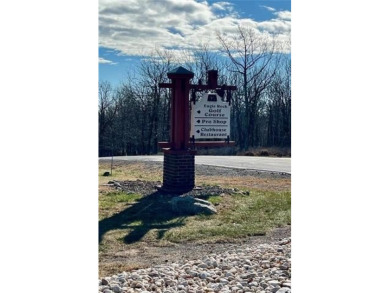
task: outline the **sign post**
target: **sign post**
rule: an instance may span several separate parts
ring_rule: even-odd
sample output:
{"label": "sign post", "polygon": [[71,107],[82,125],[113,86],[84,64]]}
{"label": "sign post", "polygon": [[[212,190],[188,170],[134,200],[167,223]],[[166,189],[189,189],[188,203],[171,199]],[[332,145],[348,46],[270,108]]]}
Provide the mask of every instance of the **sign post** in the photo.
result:
{"label": "sign post", "polygon": [[[171,109],[170,142],[160,142],[159,146],[163,148],[164,155],[163,182],[161,189],[168,192],[180,193],[189,191],[193,189],[195,185],[195,158],[196,150],[190,148],[206,146],[226,146],[226,142],[220,141],[215,141],[195,142],[195,139],[202,138],[212,138],[225,139],[229,144],[230,128],[230,101],[224,102],[221,97],[228,90],[228,99],[230,99],[230,91],[237,88],[234,86],[218,86],[217,81],[218,74],[216,70],[212,70],[208,71],[208,80],[207,85],[195,85],[188,82],[193,78],[194,74],[181,66],[167,73],[169,79],[171,79],[171,83],[159,83],[160,88],[170,88],[172,96]],[[191,120],[190,117],[190,103],[189,96],[190,90],[196,91],[209,90],[215,90],[217,93],[206,93],[199,102],[192,101]],[[234,141],[230,143],[234,146]]]}

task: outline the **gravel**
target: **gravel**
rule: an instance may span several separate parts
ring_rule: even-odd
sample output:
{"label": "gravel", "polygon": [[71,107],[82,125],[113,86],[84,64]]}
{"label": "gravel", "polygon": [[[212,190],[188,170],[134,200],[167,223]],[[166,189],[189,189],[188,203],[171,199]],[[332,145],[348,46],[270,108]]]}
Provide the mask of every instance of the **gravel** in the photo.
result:
{"label": "gravel", "polygon": [[99,280],[99,292],[109,293],[136,292],[159,292],[163,293],[176,292],[238,292],[291,293],[291,238],[287,237],[270,243],[263,243],[251,242],[244,244],[231,244],[225,251],[217,253],[211,252],[197,259],[188,260],[184,259],[173,263],[156,265],[149,267],[106,277]]}
{"label": "gravel", "polygon": [[[160,192],[157,187],[162,184],[161,181],[147,181],[138,179],[138,180],[129,181],[131,180],[121,181],[113,180],[104,185],[129,193],[138,193],[144,195],[149,195],[153,193],[157,194],[160,193],[166,197],[170,195],[164,192]],[[231,195],[240,193],[242,194],[246,193],[234,188],[223,188],[220,186],[205,186],[180,194],[183,196],[191,196],[200,198],[205,197],[211,194],[216,195],[225,194],[229,194]],[[172,196],[176,196],[173,193]]]}

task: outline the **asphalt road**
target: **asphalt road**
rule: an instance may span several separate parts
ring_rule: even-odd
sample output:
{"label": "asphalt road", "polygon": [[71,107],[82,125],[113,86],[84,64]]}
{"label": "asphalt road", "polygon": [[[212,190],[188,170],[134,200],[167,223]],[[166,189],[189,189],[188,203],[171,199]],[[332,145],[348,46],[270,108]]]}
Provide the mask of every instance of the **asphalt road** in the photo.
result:
{"label": "asphalt road", "polygon": [[[234,168],[250,169],[257,170],[288,173],[291,174],[291,158],[258,157],[242,156],[195,156],[195,164],[216,166]],[[114,160],[144,161],[152,161],[163,162],[163,156],[159,155],[152,155],[150,156],[118,156],[114,157]],[[101,160],[111,160],[111,157],[102,157]]]}

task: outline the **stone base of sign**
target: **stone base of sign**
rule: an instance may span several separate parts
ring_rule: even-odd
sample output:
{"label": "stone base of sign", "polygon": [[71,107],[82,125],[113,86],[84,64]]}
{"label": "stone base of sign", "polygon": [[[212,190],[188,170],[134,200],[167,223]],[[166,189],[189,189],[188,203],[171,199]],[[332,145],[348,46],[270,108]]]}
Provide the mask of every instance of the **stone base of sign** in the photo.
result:
{"label": "stone base of sign", "polygon": [[163,185],[161,189],[162,191],[178,193],[185,192],[189,191],[193,189],[195,185],[195,157],[196,151],[189,150],[184,152],[183,150],[177,151],[168,149],[164,149],[163,183]]}
{"label": "stone base of sign", "polygon": [[190,196],[177,196],[179,197],[174,197],[170,202],[172,211],[176,213],[180,213],[188,215],[204,214],[209,215],[218,213],[214,205],[208,201]]}

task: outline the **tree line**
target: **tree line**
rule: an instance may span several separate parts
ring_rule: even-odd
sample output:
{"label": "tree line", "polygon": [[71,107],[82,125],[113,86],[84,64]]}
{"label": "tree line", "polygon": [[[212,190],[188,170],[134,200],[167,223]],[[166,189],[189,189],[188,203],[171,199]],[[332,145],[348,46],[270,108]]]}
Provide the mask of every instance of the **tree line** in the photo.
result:
{"label": "tree line", "polygon": [[[195,73],[191,83],[199,83],[207,84],[207,70],[218,70],[218,84],[236,85],[238,90],[232,91],[231,108],[231,135],[230,139],[236,141],[237,147],[241,150],[262,146],[274,146],[287,147],[291,146],[291,64],[289,56],[280,52],[277,42],[270,36],[266,37],[258,35],[254,29],[239,27],[233,37],[217,33],[217,38],[222,48],[217,52],[204,45],[200,50],[182,55],[180,65]],[[154,154],[158,152],[157,141],[169,141],[170,117],[170,89],[159,88],[158,84],[168,82],[167,73],[179,65],[174,54],[170,50],[156,50],[150,57],[142,60],[135,76],[129,77],[119,86],[115,88],[108,82],[99,82],[99,106],[98,110],[99,124],[99,156],[122,155],[133,155]]]}

